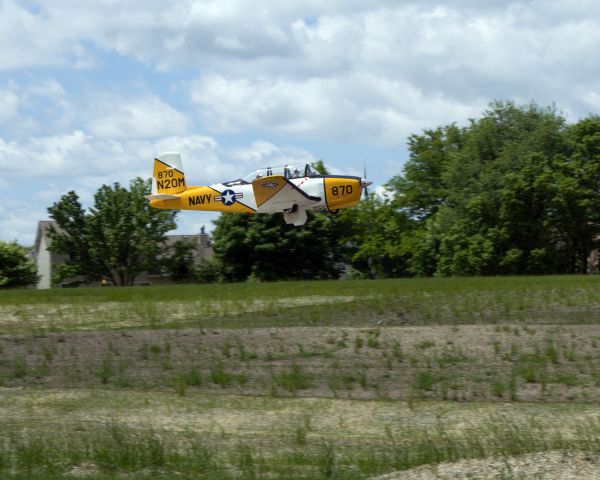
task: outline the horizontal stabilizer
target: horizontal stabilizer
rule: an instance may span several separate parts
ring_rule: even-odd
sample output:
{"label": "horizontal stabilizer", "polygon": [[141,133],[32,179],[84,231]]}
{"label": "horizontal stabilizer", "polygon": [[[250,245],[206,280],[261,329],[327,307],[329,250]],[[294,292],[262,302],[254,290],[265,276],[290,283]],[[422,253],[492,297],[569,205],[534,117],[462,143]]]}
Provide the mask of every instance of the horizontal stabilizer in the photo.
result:
{"label": "horizontal stabilizer", "polygon": [[151,194],[153,195],[149,195],[146,197],[150,200],[171,200],[180,198],[180,196],[179,195],[169,194]]}

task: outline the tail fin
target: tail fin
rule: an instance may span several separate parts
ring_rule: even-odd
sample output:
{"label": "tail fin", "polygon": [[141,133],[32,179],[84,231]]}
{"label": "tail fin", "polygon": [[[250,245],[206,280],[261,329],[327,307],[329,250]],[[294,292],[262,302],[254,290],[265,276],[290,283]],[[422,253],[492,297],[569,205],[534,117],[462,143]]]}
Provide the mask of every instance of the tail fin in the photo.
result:
{"label": "tail fin", "polygon": [[175,152],[168,152],[157,156],[154,160],[154,166],[152,182],[152,196],[156,198],[159,196],[163,197],[170,196],[175,199],[177,194],[186,190],[185,176],[183,170],[181,158],[180,154]]}

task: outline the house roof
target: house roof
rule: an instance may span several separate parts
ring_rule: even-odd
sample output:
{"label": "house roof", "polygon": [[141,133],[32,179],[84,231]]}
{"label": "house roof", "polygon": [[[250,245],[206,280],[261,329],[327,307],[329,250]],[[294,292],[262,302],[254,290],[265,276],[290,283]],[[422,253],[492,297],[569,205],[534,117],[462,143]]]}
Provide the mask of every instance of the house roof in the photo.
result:
{"label": "house roof", "polygon": [[57,231],[61,230],[56,221],[48,220],[43,220],[38,222],[35,241],[34,246],[34,252],[39,252],[40,245],[43,237],[47,237],[47,232],[48,228],[52,225]]}

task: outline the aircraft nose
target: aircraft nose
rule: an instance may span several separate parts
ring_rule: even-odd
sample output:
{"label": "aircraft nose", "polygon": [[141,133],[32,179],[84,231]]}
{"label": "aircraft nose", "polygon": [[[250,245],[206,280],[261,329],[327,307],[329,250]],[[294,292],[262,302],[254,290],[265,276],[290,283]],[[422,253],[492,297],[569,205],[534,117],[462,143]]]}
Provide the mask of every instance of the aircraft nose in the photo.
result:
{"label": "aircraft nose", "polygon": [[366,188],[370,186],[373,182],[367,179],[363,178],[361,181],[361,186],[364,188]]}

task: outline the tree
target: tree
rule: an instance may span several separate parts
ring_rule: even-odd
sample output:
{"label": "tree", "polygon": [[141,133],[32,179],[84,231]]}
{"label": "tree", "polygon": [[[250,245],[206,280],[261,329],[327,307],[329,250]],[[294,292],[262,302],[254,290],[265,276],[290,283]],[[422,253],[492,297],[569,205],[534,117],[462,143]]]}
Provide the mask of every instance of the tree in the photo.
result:
{"label": "tree", "polygon": [[599,248],[600,226],[600,116],[589,116],[568,127],[567,133],[567,156],[556,158],[553,182],[555,190],[550,207],[550,216],[554,220],[553,227],[561,243],[573,271],[586,272],[588,267],[587,262],[591,251]]}
{"label": "tree", "polygon": [[388,189],[396,193],[396,200],[401,200],[401,205],[411,218],[422,220],[429,218],[437,212],[438,208],[446,202],[448,191],[445,175],[448,166],[456,154],[461,150],[463,136],[465,131],[454,124],[448,126],[425,130],[421,135],[412,134],[408,139],[409,158],[405,166],[403,175],[393,177],[387,184]]}
{"label": "tree", "polygon": [[[450,191],[447,175],[449,166],[462,147],[465,130],[453,124],[426,130],[421,134],[412,134],[408,140],[409,158],[405,165],[403,175],[395,176],[385,185],[393,199],[389,204],[398,211],[396,218],[400,226],[397,242],[401,237],[402,249],[402,273],[422,276],[431,276],[437,271],[437,256],[440,245],[440,228],[437,222],[437,213],[447,205]],[[404,212],[404,218],[399,212]]]}
{"label": "tree", "polygon": [[57,222],[59,229],[50,228],[51,250],[67,255],[67,263],[58,267],[58,277],[62,278],[79,275],[84,277],[86,281],[96,281],[106,277],[112,284],[123,286],[132,285],[136,277],[142,272],[158,269],[161,263],[160,259],[168,250],[165,243],[165,234],[176,227],[174,220],[177,212],[151,208],[146,198],[150,191],[150,182],[137,178],[130,183],[129,190],[117,183],[112,186],[103,185],[94,195],[94,205],[87,214],[83,209],[76,193],[72,191],[65,195],[48,210],[51,218]]}
{"label": "tree", "polygon": [[345,259],[351,266],[365,277],[372,278],[380,278],[404,276],[410,275],[408,268],[409,255],[406,248],[405,239],[409,238],[409,233],[413,228],[412,223],[407,214],[399,209],[394,202],[372,194],[369,199],[362,199],[358,206],[340,212],[336,229],[340,244],[344,249]]}
{"label": "tree", "polygon": [[552,197],[556,194],[554,181],[557,159],[565,153],[566,143],[565,139],[566,121],[553,107],[540,107],[535,104],[519,107],[510,102],[493,102],[481,119],[471,121],[463,136],[462,145],[446,168],[444,176],[447,180],[447,208],[440,209],[437,220],[441,234],[436,273],[443,275],[479,275],[556,273],[571,271],[571,266],[565,264],[559,240],[553,232],[557,219],[549,216]]}
{"label": "tree", "polygon": [[223,267],[221,261],[213,255],[214,256],[205,257],[201,258],[194,269],[194,281],[198,283],[211,283],[218,282],[223,277],[222,273]]}
{"label": "tree", "polygon": [[29,258],[27,249],[14,242],[9,243],[0,241],[0,288],[6,288],[23,287],[36,284],[39,279],[37,272],[37,268],[33,260]]}
{"label": "tree", "polygon": [[170,249],[170,256],[164,258],[161,267],[161,271],[167,276],[176,282],[193,281],[195,278],[195,260],[193,251],[196,247],[195,242],[184,240],[179,240],[174,243]]}
{"label": "tree", "polygon": [[468,126],[459,130],[454,125],[426,131],[423,135],[412,136],[409,145],[410,157],[402,176],[396,177],[388,184],[397,203],[416,223],[408,242],[409,270],[419,275],[495,275],[499,274],[585,272],[587,256],[596,243],[600,221],[598,212],[599,172],[600,157],[597,150],[600,137],[598,119],[589,119],[570,127],[554,106],[540,107],[535,104],[517,106],[510,102],[492,102],[481,118],[472,120]]}
{"label": "tree", "polygon": [[216,227],[213,232],[213,251],[222,265],[222,274],[225,281],[242,281],[252,276],[264,281],[338,278],[340,271],[340,257],[336,239],[334,234],[332,217],[308,211],[308,221],[303,227],[295,227],[284,222],[281,214],[258,214],[252,215],[222,214],[215,222]]}

